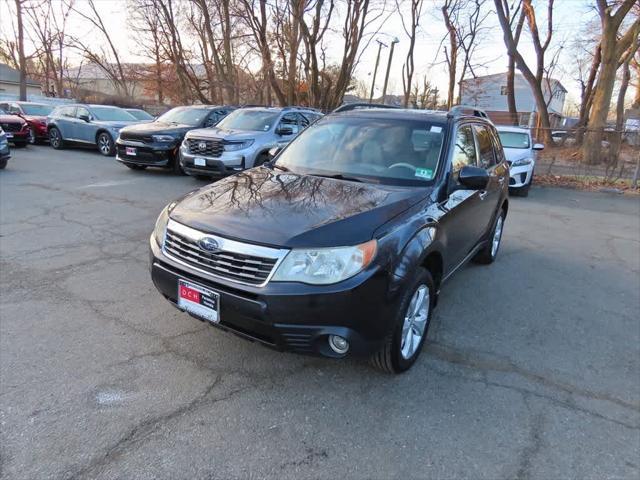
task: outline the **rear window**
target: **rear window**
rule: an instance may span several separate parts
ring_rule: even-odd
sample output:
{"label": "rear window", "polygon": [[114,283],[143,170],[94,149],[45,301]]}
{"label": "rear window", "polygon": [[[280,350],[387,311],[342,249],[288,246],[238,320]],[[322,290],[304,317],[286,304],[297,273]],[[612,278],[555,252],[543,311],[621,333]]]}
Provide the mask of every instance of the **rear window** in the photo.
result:
{"label": "rear window", "polygon": [[122,109],[115,107],[97,107],[93,106],[95,107],[91,107],[94,116],[97,120],[106,121],[136,121],[137,119],[132,115],[126,111]]}

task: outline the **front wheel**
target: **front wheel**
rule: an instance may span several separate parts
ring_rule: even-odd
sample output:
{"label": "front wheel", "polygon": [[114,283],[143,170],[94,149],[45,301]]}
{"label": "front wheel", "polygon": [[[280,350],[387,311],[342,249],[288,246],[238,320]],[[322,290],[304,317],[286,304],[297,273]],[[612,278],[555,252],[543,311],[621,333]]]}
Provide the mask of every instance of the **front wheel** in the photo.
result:
{"label": "front wheel", "polygon": [[28,143],[32,145],[35,145],[37,142],[34,130],[32,129],[34,128],[29,127],[28,132]]}
{"label": "front wheel", "polygon": [[103,132],[98,135],[97,140],[98,149],[102,155],[107,156],[113,156],[115,153],[115,148],[112,136],[105,132]]}
{"label": "front wheel", "polygon": [[64,148],[64,142],[61,133],[57,127],[52,127],[49,131],[49,137],[50,145],[55,149],[60,149]]}
{"label": "front wheel", "polygon": [[479,251],[473,259],[474,262],[481,264],[490,264],[494,262],[497,256],[501,242],[501,239],[503,231],[505,216],[504,210],[501,210],[500,214],[497,219],[493,228],[489,241],[482,250]]}
{"label": "front wheel", "polygon": [[389,373],[401,373],[409,369],[416,361],[424,345],[432,316],[435,297],[435,290],[433,280],[428,270],[419,267],[412,281],[403,294],[395,320],[394,327],[385,340],[382,348],[371,357],[371,362],[376,368]]}

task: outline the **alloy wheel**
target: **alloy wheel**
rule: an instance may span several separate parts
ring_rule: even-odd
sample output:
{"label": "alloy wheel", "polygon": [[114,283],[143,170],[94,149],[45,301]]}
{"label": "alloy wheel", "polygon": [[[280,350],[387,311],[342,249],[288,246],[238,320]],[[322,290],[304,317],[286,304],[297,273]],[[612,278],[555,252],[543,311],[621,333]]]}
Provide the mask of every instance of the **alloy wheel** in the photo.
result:
{"label": "alloy wheel", "polygon": [[401,355],[406,360],[410,359],[416,352],[421,342],[427,327],[429,320],[430,297],[428,285],[420,284],[414,293],[407,309],[402,329],[401,344]]}
{"label": "alloy wheel", "polygon": [[491,254],[492,258],[496,256],[500,245],[503,226],[503,216],[501,215],[497,220],[492,241]]}
{"label": "alloy wheel", "polygon": [[111,148],[110,140],[107,134],[101,134],[98,139],[98,144],[100,152],[104,155],[109,155]]}
{"label": "alloy wheel", "polygon": [[50,132],[50,140],[51,146],[56,149],[59,145],[59,140],[60,140],[58,131],[56,129],[52,129]]}

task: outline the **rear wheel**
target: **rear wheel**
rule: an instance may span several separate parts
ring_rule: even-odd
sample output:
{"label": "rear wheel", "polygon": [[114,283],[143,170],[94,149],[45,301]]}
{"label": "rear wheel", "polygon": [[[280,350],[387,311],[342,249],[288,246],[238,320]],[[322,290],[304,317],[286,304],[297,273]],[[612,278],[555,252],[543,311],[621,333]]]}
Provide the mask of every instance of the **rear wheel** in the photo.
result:
{"label": "rear wheel", "polygon": [[103,132],[98,135],[97,140],[98,149],[102,155],[107,156],[113,156],[115,153],[115,148],[113,140],[110,134],[106,133],[107,132]]}
{"label": "rear wheel", "polygon": [[49,131],[49,137],[50,145],[55,149],[60,149],[64,148],[64,142],[61,133],[57,127],[52,127]]}
{"label": "rear wheel", "polygon": [[490,264],[494,262],[497,256],[501,242],[501,239],[504,225],[505,215],[504,210],[501,210],[500,214],[495,223],[489,240],[483,249],[479,251],[473,259],[474,262],[482,264]]}
{"label": "rear wheel", "polygon": [[386,338],[382,347],[371,358],[371,363],[377,368],[389,373],[400,373],[409,369],[416,361],[422,349],[427,336],[434,306],[435,290],[432,277],[428,270],[420,267],[416,272],[412,281],[403,294],[395,320],[393,329]]}

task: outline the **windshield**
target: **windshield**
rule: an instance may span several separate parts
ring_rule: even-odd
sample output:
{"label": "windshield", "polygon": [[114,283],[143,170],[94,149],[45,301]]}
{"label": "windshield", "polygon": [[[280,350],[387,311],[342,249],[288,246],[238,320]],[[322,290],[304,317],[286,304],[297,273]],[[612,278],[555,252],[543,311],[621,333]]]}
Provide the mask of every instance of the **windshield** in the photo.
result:
{"label": "windshield", "polygon": [[97,107],[93,106],[95,107],[91,107],[92,112],[96,120],[107,121],[136,121],[136,118],[124,110],[117,107]]}
{"label": "windshield", "polygon": [[502,144],[504,148],[521,149],[530,149],[530,144],[529,135],[526,133],[513,132],[499,131],[498,133]]}
{"label": "windshield", "polygon": [[19,104],[24,113],[28,115],[41,116],[46,116],[50,114],[54,107],[52,106],[40,104]]}
{"label": "windshield", "polygon": [[223,119],[216,127],[232,130],[255,131],[269,131],[279,117],[279,112],[271,112],[260,110],[236,110]]}
{"label": "windshield", "polygon": [[443,142],[445,124],[414,120],[340,117],[326,117],[306,129],[277,157],[276,165],[296,172],[313,175],[354,177],[360,180],[399,185],[422,185],[435,177]]}
{"label": "windshield", "polygon": [[154,117],[145,111],[137,109],[127,109],[126,111],[135,117],[136,119],[141,120],[150,120]]}
{"label": "windshield", "polygon": [[209,113],[210,109],[202,108],[177,107],[170,110],[158,118],[156,121],[168,123],[183,124],[193,126],[197,126],[201,124],[204,119]]}

